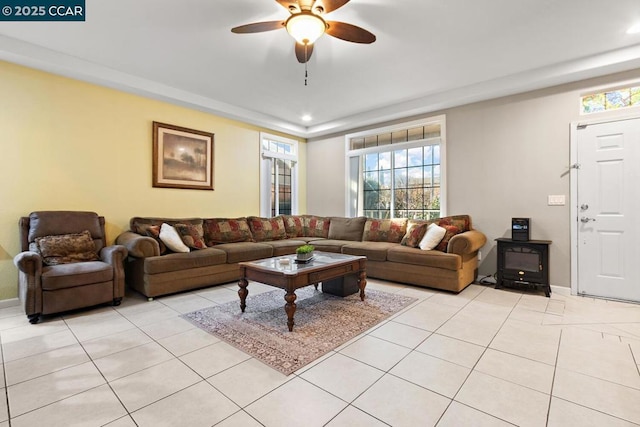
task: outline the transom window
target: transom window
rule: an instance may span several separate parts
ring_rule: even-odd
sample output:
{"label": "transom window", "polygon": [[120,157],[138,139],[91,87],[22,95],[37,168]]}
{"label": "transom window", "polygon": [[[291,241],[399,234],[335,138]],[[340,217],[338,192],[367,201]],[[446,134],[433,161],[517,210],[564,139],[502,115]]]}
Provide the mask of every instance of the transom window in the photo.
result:
{"label": "transom window", "polygon": [[400,129],[384,129],[373,131],[366,135],[347,135],[347,159],[350,183],[347,196],[348,215],[362,215],[374,218],[399,218],[429,219],[441,217],[444,210],[444,155],[444,115],[422,123],[413,122],[404,124]]}
{"label": "transom window", "polygon": [[581,114],[587,114],[632,107],[640,105],[640,85],[611,90],[585,95],[581,97]]}

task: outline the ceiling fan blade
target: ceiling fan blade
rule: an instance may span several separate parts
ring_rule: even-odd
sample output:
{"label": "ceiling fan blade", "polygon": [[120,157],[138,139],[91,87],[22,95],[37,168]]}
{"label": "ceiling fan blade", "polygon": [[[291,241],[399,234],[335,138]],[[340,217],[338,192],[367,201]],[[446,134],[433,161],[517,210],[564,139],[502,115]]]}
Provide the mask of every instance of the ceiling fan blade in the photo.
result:
{"label": "ceiling fan blade", "polygon": [[231,29],[232,32],[241,34],[244,33],[253,33],[264,32],[284,28],[284,21],[269,21],[265,22],[261,22],[243,25]]}
{"label": "ceiling fan blade", "polygon": [[334,37],[351,42],[369,44],[375,42],[376,36],[370,32],[360,27],[346,23],[334,21],[327,21],[328,26],[326,33]]}
{"label": "ceiling fan blade", "polygon": [[324,13],[329,13],[338,9],[343,6],[351,0],[320,0]]}
{"label": "ceiling fan blade", "polygon": [[305,45],[304,45],[300,43],[296,43],[295,46],[295,53],[297,58],[300,63],[304,63],[309,61],[313,52],[313,45],[311,44],[307,44],[306,47],[306,54],[305,51]]}
{"label": "ceiling fan blade", "polygon": [[298,13],[301,11],[300,7],[296,1],[292,0],[276,0],[276,2],[283,6],[286,9],[291,13]]}

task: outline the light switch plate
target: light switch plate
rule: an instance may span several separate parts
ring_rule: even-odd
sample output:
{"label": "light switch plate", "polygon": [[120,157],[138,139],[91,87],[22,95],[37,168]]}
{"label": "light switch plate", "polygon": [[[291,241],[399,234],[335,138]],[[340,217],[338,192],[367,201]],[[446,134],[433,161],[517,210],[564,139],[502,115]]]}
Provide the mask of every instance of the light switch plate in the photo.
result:
{"label": "light switch plate", "polygon": [[565,195],[548,195],[548,205],[551,206],[564,206],[565,204]]}

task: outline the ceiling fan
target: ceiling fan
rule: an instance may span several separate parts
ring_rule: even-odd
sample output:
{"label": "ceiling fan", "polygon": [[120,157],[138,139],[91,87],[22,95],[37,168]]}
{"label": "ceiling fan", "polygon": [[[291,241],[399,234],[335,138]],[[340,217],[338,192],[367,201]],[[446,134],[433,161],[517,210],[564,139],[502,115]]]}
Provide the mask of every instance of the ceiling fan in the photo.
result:
{"label": "ceiling fan", "polygon": [[258,22],[235,27],[231,31],[238,34],[263,32],[285,28],[296,41],[295,48],[296,57],[300,63],[306,63],[310,58],[313,51],[313,43],[325,33],[331,36],[350,42],[368,44],[372,43],[376,40],[376,36],[363,28],[343,22],[325,20],[323,16],[347,4],[351,0],[275,0],[292,14],[286,20]]}

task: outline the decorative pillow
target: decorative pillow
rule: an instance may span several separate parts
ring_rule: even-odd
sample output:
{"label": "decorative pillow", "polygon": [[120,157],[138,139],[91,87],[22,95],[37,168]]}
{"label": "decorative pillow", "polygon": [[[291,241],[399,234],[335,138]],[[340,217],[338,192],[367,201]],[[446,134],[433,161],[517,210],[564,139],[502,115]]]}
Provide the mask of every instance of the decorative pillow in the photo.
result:
{"label": "decorative pillow", "polygon": [[438,245],[437,245],[435,249],[443,252],[447,251],[448,244],[450,239],[457,234],[463,232],[457,226],[447,225],[443,225],[446,231],[445,235]]}
{"label": "decorative pillow", "polygon": [[302,237],[304,236],[304,221],[302,216],[283,215],[283,220],[288,239],[289,238]]}
{"label": "decorative pillow", "polygon": [[161,227],[159,236],[162,242],[170,249],[175,252],[182,253],[186,253],[190,252],[189,247],[184,244],[180,236],[174,227],[164,222]]}
{"label": "decorative pillow", "polygon": [[204,236],[203,227],[200,225],[184,224],[180,223],[173,226],[179,235],[183,243],[190,248],[197,249],[204,249],[207,247],[204,241]]}
{"label": "decorative pillow", "polygon": [[97,254],[95,244],[89,231],[86,230],[80,233],[39,237],[35,239],[36,246],[43,258],[43,262],[48,265],[54,265],[90,261],[96,261],[100,259]]}
{"label": "decorative pillow", "polygon": [[153,238],[158,242],[160,250],[160,255],[167,253],[167,248],[160,238],[160,234],[161,226],[155,225],[157,226],[150,226],[146,227],[145,232],[146,235]]}
{"label": "decorative pillow", "polygon": [[455,226],[459,228],[460,232],[469,231],[471,226],[470,216],[466,215],[455,215],[441,218],[435,221],[438,225],[442,226],[449,225]]}
{"label": "decorative pillow", "polygon": [[330,222],[330,218],[311,216],[307,217],[304,217],[304,236],[308,237],[312,237],[327,238],[329,233]]}
{"label": "decorative pillow", "polygon": [[253,237],[256,242],[267,241],[280,240],[288,238],[283,217],[281,216],[271,218],[249,217],[247,220]]}
{"label": "decorative pillow", "polygon": [[253,242],[254,240],[246,218],[244,217],[233,219],[219,218],[205,219],[204,224],[204,232],[205,242],[207,246],[213,246],[218,244],[240,242]]}
{"label": "decorative pillow", "polygon": [[402,239],[401,244],[402,245],[410,247],[417,247],[420,242],[425,234],[427,227],[428,223],[414,223],[412,222],[409,226],[406,233]]}
{"label": "decorative pillow", "polygon": [[362,241],[368,241],[400,243],[406,233],[408,220],[404,218],[392,219],[377,219],[369,218],[365,224]]}
{"label": "decorative pillow", "polygon": [[432,250],[441,242],[445,235],[447,231],[445,228],[438,225],[434,223],[432,223],[427,226],[425,235],[419,243],[418,247],[423,250]]}

